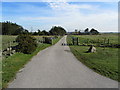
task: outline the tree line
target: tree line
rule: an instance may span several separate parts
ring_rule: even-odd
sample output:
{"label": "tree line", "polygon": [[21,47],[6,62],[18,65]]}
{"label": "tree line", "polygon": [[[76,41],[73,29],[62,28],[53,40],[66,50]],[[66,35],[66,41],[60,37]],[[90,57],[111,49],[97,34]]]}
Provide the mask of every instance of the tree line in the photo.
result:
{"label": "tree line", "polygon": [[90,30],[88,29],[90,28],[86,28],[83,33],[82,31],[81,33],[81,30],[78,31],[76,28],[75,31],[72,33],[70,34],[79,35],[98,35],[99,34],[98,30],[97,30],[93,28]]}
{"label": "tree line", "polygon": [[49,30],[51,31],[42,30],[42,31],[38,29],[37,31],[33,32],[29,32],[29,30],[23,28],[22,26],[15,23],[9,22],[11,21],[8,21],[4,22],[0,22],[1,25],[2,23],[2,35],[15,35],[24,34],[37,35],[65,35],[66,33],[66,31],[63,27],[59,26],[54,26]]}
{"label": "tree line", "polygon": [[[22,26],[15,23],[9,22],[11,21],[8,21],[4,22],[0,22],[0,24],[3,24],[1,25],[0,26],[2,26],[2,35],[16,35],[23,34],[36,35],[40,35],[38,36],[44,35],[48,36],[49,35],[64,35],[68,33],[66,31],[63,27],[59,26],[54,26],[48,31],[44,30],[40,30],[38,29],[37,31],[31,32],[28,30],[23,28]],[[70,33],[70,34],[77,35],[95,35],[99,34],[98,30],[97,30],[93,28],[90,30],[88,29],[90,28],[86,28],[83,33],[82,31],[81,33],[81,30],[78,31],[76,28],[75,31]]]}
{"label": "tree line", "polygon": [[0,22],[1,25],[2,23],[1,27],[2,25],[2,35],[17,35],[21,34],[28,33],[28,30],[25,29],[21,26],[15,23],[9,22],[11,21],[8,21],[4,22]]}

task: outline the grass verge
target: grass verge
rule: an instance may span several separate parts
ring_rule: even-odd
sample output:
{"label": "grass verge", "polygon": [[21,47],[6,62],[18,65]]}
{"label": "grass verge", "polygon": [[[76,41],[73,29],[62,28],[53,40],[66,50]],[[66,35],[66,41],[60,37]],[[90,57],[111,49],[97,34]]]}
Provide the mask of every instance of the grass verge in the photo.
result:
{"label": "grass verge", "polygon": [[[14,54],[14,55],[4,59],[2,62],[2,88],[6,88],[9,82],[13,80],[17,72],[29,61],[30,61],[30,59],[34,56],[40,51],[52,45],[48,44],[39,44],[39,45],[36,50],[36,51],[31,54],[27,54],[19,53]],[[58,38],[53,40],[53,45],[58,42],[61,38],[61,37]]]}
{"label": "grass verge", "polygon": [[[120,81],[118,78],[118,73],[119,75],[118,70],[118,48],[106,48],[96,47],[97,51],[96,53],[84,53],[90,48],[87,46],[70,46],[71,51],[75,56],[77,59],[90,68],[96,72],[102,75],[110,78],[114,80]],[[70,39],[68,36],[67,41],[69,43],[70,43]]]}
{"label": "grass verge", "polygon": [[3,71],[2,76],[2,87],[5,88],[6,88],[8,83],[13,80],[18,70],[20,70],[29,60],[30,62],[30,59],[34,56],[40,51],[50,46],[50,44],[42,44],[40,45],[39,45],[34,53],[30,54],[17,53],[12,56],[9,57],[4,60],[3,59],[2,66],[2,73]]}
{"label": "grass verge", "polygon": [[89,47],[81,46],[70,46],[70,48],[72,52],[76,57],[77,59],[87,66],[92,69],[96,72],[100,74],[115,80],[118,80],[118,53],[117,55],[118,49],[114,48],[116,49],[112,48],[107,48],[104,50],[103,48],[97,47],[97,52],[95,53],[85,53],[85,51],[87,51]]}

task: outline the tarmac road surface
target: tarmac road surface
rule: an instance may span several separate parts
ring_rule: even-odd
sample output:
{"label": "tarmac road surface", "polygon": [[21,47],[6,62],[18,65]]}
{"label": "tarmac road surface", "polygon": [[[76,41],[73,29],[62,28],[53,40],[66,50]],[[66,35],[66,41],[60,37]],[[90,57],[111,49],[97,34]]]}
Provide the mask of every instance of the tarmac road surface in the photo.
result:
{"label": "tarmac road surface", "polygon": [[14,79],[11,83],[10,82],[8,88],[118,88],[118,82],[105,77],[98,74],[88,68],[75,58],[75,56],[70,52],[70,48],[67,46],[63,46],[60,44],[65,43],[66,43],[66,36],[64,36],[58,43],[50,47],[45,49],[37,54],[37,55],[33,57],[31,61],[27,64],[25,66],[21,71],[22,72],[17,73],[16,77],[15,81]]}

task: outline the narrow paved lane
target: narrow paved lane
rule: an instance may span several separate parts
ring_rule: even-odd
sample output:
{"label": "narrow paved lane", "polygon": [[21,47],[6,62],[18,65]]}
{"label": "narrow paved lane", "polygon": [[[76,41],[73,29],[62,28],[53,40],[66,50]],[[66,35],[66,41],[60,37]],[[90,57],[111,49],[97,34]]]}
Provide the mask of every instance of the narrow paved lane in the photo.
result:
{"label": "narrow paved lane", "polygon": [[94,72],[90,69],[85,66],[75,58],[73,54],[70,51],[69,47],[67,46],[61,46],[61,43],[66,42],[66,36],[65,36],[55,45],[48,48],[38,53],[38,55],[34,56],[30,62],[22,69],[22,72],[18,73],[15,80],[9,84],[8,88],[116,88],[118,87],[118,83],[117,82],[102,76]]}

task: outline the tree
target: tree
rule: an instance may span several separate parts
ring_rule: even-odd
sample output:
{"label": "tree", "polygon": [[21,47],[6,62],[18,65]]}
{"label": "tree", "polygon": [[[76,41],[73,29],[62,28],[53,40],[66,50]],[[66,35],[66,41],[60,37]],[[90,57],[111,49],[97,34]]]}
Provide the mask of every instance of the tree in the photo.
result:
{"label": "tree", "polygon": [[38,35],[38,33],[36,32],[34,32],[33,35]]}
{"label": "tree", "polygon": [[75,30],[75,34],[77,35],[78,34],[78,30],[76,28]]}
{"label": "tree", "polygon": [[21,26],[15,23],[14,23],[7,21],[5,22],[1,22],[2,24],[2,35],[18,35],[23,33],[24,32],[24,28]]}
{"label": "tree", "polygon": [[38,28],[38,35],[42,35],[40,30]]}
{"label": "tree", "polygon": [[45,30],[44,29],[41,33],[43,34],[41,35],[49,35],[49,33]]}
{"label": "tree", "polygon": [[21,33],[24,34],[30,34],[28,30],[24,29],[25,30]]}
{"label": "tree", "polygon": [[78,34],[81,35],[81,30],[80,31],[79,29]]}
{"label": "tree", "polygon": [[23,34],[19,35],[16,39],[16,40],[18,43],[18,50],[17,48],[18,51],[26,54],[30,54],[35,51],[37,47],[37,43],[35,38],[27,34]]}
{"label": "tree", "polygon": [[84,32],[86,32],[84,33],[88,35],[89,33],[89,29],[87,27]]}
{"label": "tree", "polygon": [[87,27],[84,32],[89,32],[89,29]]}
{"label": "tree", "polygon": [[25,30],[21,27],[20,27],[14,31],[15,32],[11,34],[13,35],[18,35],[23,33],[24,31]]}
{"label": "tree", "polygon": [[93,28],[90,30],[90,34],[95,35],[99,34],[99,32]]}
{"label": "tree", "polygon": [[65,35],[66,34],[66,30],[62,27],[60,26],[56,27],[58,26],[54,26],[54,28],[53,26],[49,32],[51,35]]}

